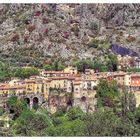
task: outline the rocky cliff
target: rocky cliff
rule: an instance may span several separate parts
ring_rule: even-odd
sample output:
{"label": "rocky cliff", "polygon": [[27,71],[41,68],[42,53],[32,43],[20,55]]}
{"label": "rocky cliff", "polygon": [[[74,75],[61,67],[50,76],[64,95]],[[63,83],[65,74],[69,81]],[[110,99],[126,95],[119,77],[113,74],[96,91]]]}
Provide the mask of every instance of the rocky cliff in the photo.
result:
{"label": "rocky cliff", "polygon": [[112,53],[111,48],[110,50],[112,44],[116,44],[130,49],[138,53],[139,53],[140,37],[140,4],[0,4],[0,56],[1,60],[5,60],[18,65],[28,65],[33,64],[39,66],[45,63],[50,63],[56,59],[60,59],[64,63],[68,64],[77,59],[85,58],[89,58],[94,60],[98,57],[102,59],[103,55],[108,53]]}

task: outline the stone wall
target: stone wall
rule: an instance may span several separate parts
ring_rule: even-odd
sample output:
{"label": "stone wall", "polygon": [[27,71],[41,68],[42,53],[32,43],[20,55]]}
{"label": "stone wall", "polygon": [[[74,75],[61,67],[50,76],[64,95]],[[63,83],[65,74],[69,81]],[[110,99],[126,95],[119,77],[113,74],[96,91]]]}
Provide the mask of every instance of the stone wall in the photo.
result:
{"label": "stone wall", "polygon": [[82,93],[83,92],[79,93],[80,95],[76,97],[74,97],[74,106],[78,106],[85,112],[93,112],[95,110],[96,102],[96,97],[95,99],[96,91],[94,90],[88,90],[84,91],[84,94],[86,92],[87,93],[83,95]]}

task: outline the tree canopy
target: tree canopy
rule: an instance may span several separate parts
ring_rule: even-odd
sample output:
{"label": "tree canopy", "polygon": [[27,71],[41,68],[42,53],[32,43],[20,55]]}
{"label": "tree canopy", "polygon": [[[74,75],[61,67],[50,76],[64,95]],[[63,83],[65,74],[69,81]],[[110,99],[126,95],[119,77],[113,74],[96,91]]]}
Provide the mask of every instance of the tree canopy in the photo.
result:
{"label": "tree canopy", "polygon": [[55,71],[64,70],[65,66],[61,63],[58,61],[53,62],[55,63],[50,64],[46,64],[44,65],[44,69],[50,71],[54,70]]}
{"label": "tree canopy", "polygon": [[29,68],[18,68],[15,73],[15,76],[18,77],[25,79],[23,78],[29,78],[30,76],[39,75],[39,72],[37,68],[33,67]]}
{"label": "tree canopy", "polygon": [[92,61],[87,59],[88,60],[79,60],[73,63],[73,66],[76,66],[79,72],[80,71],[81,72],[85,72],[85,69],[93,69],[94,67],[92,66],[94,66]]}
{"label": "tree canopy", "polygon": [[100,107],[105,107],[103,106],[111,107],[115,107],[117,104],[117,102],[119,98],[119,93],[118,89],[116,85],[117,84],[116,81],[109,82],[105,80],[101,80],[97,88],[97,96],[96,94],[97,100],[97,106]]}

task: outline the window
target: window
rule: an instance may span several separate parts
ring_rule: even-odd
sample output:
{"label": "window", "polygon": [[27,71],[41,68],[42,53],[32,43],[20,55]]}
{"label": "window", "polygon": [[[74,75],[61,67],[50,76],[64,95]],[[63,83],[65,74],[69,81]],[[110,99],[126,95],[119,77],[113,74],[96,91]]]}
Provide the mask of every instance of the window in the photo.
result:
{"label": "window", "polygon": [[43,82],[41,89],[42,93],[44,93],[44,84]]}
{"label": "window", "polygon": [[78,89],[79,88],[75,88],[76,92]]}
{"label": "window", "polygon": [[60,83],[58,87],[61,88],[61,87]]}

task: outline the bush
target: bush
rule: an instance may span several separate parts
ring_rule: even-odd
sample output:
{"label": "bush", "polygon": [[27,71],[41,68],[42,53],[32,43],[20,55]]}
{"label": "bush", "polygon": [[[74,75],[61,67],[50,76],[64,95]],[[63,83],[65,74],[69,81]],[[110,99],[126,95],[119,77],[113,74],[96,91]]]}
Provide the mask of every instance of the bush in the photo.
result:
{"label": "bush", "polygon": [[0,107],[0,116],[3,115],[5,111],[3,107]]}
{"label": "bush", "polygon": [[44,65],[44,69],[49,71],[53,70],[57,71],[60,70],[64,70],[65,68],[65,66],[59,62],[57,61],[56,61],[52,64],[48,64]]}
{"label": "bush", "polygon": [[97,98],[97,105],[99,108],[105,106],[113,108],[114,107],[119,104],[117,102],[119,96],[119,92],[116,86],[117,82],[116,84],[116,81],[112,81],[111,83],[105,80],[101,80],[97,88],[97,92],[96,96]]}
{"label": "bush", "polygon": [[76,66],[79,72],[85,72],[85,69],[90,69],[94,68],[93,62],[90,60],[77,60],[79,61],[75,61],[73,64],[73,66]]}
{"label": "bush", "polygon": [[131,69],[127,69],[127,72],[140,72],[140,68],[129,68]]}
{"label": "bush", "polygon": [[16,70],[15,75],[17,77],[24,78],[22,79],[26,78],[29,78],[31,76],[38,75],[39,73],[38,69],[34,67],[30,67],[32,68],[20,68]]}
{"label": "bush", "polygon": [[35,25],[29,25],[27,28],[28,31],[31,32],[34,30],[35,30]]}
{"label": "bush", "polygon": [[88,45],[89,47],[98,48],[99,40],[93,39],[88,43]]}
{"label": "bush", "polygon": [[14,76],[13,71],[10,66],[6,63],[0,62],[0,81],[2,82],[8,80],[10,80],[11,77]]}
{"label": "bush", "polygon": [[72,107],[74,108],[70,108],[67,113],[68,119],[71,120],[75,120],[79,118],[80,119],[84,114],[82,110],[78,107]]}
{"label": "bush", "polygon": [[128,41],[126,42],[132,42],[136,40],[135,37],[134,37],[130,35],[129,35],[126,40]]}
{"label": "bush", "polygon": [[90,25],[90,29],[93,30],[98,30],[99,28],[97,23],[95,22],[91,22]]}
{"label": "bush", "polygon": [[63,116],[66,112],[66,108],[61,107],[61,108],[58,109],[58,110],[52,115],[56,117]]}
{"label": "bush", "polygon": [[111,47],[111,43],[110,42],[106,40],[102,40],[92,39],[88,44],[89,47],[97,48],[104,49],[110,49]]}
{"label": "bush", "polygon": [[14,134],[14,135],[19,136],[41,136],[43,135],[43,131],[48,127],[52,125],[49,119],[45,115],[33,112],[34,111],[26,111],[22,112],[18,119],[16,119],[12,126],[12,130]]}
{"label": "bush", "polygon": [[45,24],[49,23],[49,19],[48,19],[44,17],[43,19],[42,17],[42,23]]}
{"label": "bush", "polygon": [[78,26],[78,25],[75,24],[71,29],[72,32],[74,32],[75,36],[78,36],[80,30]]}
{"label": "bush", "polygon": [[19,41],[20,37],[18,33],[14,33],[11,38],[12,43],[13,42],[15,42]]}

